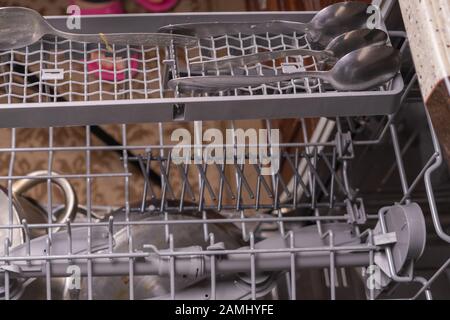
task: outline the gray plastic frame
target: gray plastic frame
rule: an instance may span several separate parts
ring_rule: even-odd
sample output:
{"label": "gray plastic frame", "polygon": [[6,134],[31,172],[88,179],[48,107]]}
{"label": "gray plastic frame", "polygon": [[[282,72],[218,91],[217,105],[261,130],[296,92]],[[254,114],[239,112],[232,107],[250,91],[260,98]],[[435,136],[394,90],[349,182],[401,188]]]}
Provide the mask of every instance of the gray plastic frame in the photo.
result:
{"label": "gray plastic frame", "polygon": [[[389,90],[364,92],[334,92],[274,95],[172,98],[100,101],[23,103],[7,104],[0,104],[0,127],[35,127],[92,125],[96,124],[185,121],[198,121],[244,119],[270,119],[349,116],[369,116],[394,114],[398,110],[404,86],[403,78],[399,75],[392,82]],[[82,33],[115,32],[156,32],[159,27],[169,24],[202,21],[259,21],[277,19],[307,22],[312,18],[314,12],[294,12],[290,13],[269,12],[265,13],[207,13],[98,16],[82,17]],[[66,22],[67,17],[48,17],[48,21],[57,28],[67,31]]]}

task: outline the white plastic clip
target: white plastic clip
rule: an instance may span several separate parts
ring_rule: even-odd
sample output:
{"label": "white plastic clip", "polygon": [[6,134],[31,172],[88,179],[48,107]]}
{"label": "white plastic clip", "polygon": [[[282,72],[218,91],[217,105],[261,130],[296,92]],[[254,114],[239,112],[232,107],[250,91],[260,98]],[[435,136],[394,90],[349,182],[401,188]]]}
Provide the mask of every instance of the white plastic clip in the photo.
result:
{"label": "white plastic clip", "polygon": [[375,235],[374,238],[374,244],[377,246],[383,246],[397,243],[397,237],[395,232],[391,233],[390,233]]}

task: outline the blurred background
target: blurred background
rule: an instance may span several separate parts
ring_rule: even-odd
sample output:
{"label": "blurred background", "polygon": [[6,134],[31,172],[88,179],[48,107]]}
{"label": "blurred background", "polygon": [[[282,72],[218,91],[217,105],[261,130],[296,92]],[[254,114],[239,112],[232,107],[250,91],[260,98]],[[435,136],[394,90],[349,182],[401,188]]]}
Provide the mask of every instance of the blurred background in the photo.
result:
{"label": "blurred background", "polygon": [[76,0],[72,1],[68,0],[43,0],[39,1],[33,0],[0,0],[0,6],[24,6],[32,8],[39,11],[45,15],[58,15],[65,14],[67,6],[74,3],[85,9],[96,7],[107,7],[118,2],[124,11],[130,13],[170,11],[179,12],[200,11],[254,11],[265,10],[269,11],[274,10],[317,10],[327,5],[340,1],[332,0],[237,0],[233,1],[215,0],[129,0],[116,1],[100,0]]}

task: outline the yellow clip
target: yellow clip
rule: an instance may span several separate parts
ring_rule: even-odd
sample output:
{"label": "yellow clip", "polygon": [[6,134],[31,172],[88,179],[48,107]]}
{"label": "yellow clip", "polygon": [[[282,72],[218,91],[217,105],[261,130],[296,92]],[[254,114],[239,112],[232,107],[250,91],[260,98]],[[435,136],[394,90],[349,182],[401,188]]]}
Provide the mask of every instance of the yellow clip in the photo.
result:
{"label": "yellow clip", "polygon": [[105,35],[106,34],[100,33],[99,32],[100,37],[105,45],[107,50],[110,52],[113,52],[113,50],[111,46],[110,46],[108,41]]}

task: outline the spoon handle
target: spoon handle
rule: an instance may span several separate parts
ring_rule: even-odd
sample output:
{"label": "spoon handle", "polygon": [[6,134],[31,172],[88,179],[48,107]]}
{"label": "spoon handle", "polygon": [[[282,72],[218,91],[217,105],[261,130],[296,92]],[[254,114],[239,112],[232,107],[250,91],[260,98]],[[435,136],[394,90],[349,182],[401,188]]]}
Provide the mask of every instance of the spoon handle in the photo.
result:
{"label": "spoon handle", "polygon": [[103,34],[79,34],[62,32],[57,30],[54,30],[53,34],[73,41],[92,43],[102,43],[108,46],[117,45],[148,46],[154,47],[159,46],[167,46],[172,45],[192,47],[198,45],[198,40],[197,38],[179,35],[152,33],[125,33]]}
{"label": "spoon handle", "polygon": [[202,92],[217,92],[241,88],[242,87],[256,86],[284,81],[288,81],[296,79],[313,77],[325,80],[329,80],[329,73],[322,71],[307,71],[273,76],[215,76],[193,77],[174,79],[168,82],[171,89],[177,89],[181,92],[199,91]]}
{"label": "spoon handle", "polygon": [[247,35],[271,33],[272,34],[281,34],[291,32],[296,32],[301,35],[308,31],[309,24],[291,21],[275,20],[270,21],[256,22],[252,23],[242,22],[222,22],[200,23],[188,23],[184,24],[170,25],[160,28],[159,32],[195,36],[203,38],[206,37],[214,37],[228,35],[247,34]]}
{"label": "spoon handle", "polygon": [[268,52],[263,52],[247,55],[230,57],[219,59],[199,62],[195,62],[191,64],[191,69],[194,71],[199,71],[203,70],[206,71],[229,68],[238,67],[242,67],[251,64],[255,64],[276,59],[285,58],[285,57],[302,55],[305,56],[313,56],[323,60],[330,58],[332,55],[326,51],[319,51],[304,49],[291,49],[287,50],[283,50]]}

